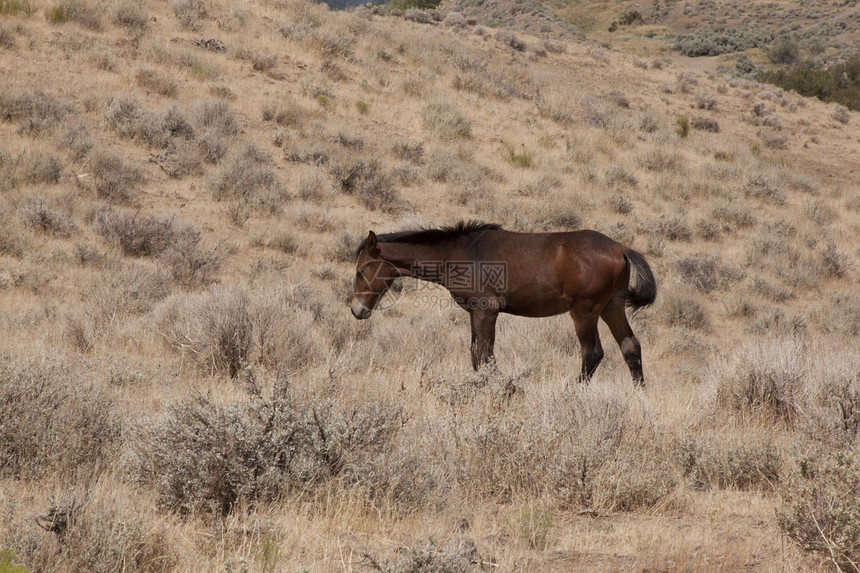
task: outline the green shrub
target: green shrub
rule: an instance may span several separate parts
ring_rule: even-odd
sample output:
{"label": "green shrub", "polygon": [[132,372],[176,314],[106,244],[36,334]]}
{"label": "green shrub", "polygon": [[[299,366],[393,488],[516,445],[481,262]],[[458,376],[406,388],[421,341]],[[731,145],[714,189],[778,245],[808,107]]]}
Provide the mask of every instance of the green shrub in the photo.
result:
{"label": "green shrub", "polygon": [[55,24],[60,24],[68,22],[75,22],[90,30],[99,31],[102,29],[102,9],[94,7],[82,0],[64,0],[52,7],[46,14],[47,19]]}
{"label": "green shrub", "polygon": [[441,4],[441,0],[391,0],[388,4],[388,10],[398,10],[405,11],[410,9],[431,10],[435,9]]}
{"label": "green shrub", "polygon": [[609,32],[615,32],[621,26],[630,26],[636,24],[640,24],[644,23],[640,12],[633,10],[624,13],[616,20],[611,23],[608,29]]}
{"label": "green shrub", "polygon": [[46,14],[46,16],[49,21],[54,24],[65,24],[68,20],[65,8],[63,5],[54,5]]}
{"label": "green shrub", "polygon": [[773,63],[781,65],[793,64],[798,59],[800,51],[798,46],[795,40],[789,36],[780,36],[766,51],[769,58]]}
{"label": "green shrub", "polygon": [[848,60],[826,68],[817,67],[809,62],[805,62],[797,64],[788,69],[780,69],[762,72],[757,76],[760,81],[774,84],[787,90],[793,90],[804,96],[815,97],[823,101],[838,103],[856,111],[860,111],[860,57],[854,57]]}
{"label": "green shrub", "polygon": [[28,16],[36,12],[36,8],[26,0],[0,0],[0,14],[9,15],[15,15],[13,14],[23,13]]}
{"label": "green shrub", "polygon": [[533,166],[534,160],[534,154],[522,145],[519,152],[513,144],[503,141],[505,159],[514,166],[522,168],[529,168]]}
{"label": "green shrub", "polygon": [[18,564],[18,559],[12,551],[4,549],[5,550],[0,550],[0,573],[30,573],[30,570],[22,565]]}
{"label": "green shrub", "polygon": [[676,124],[677,126],[675,132],[678,136],[684,139],[689,135],[690,127],[690,123],[689,119],[685,116],[680,116],[676,118]]}
{"label": "green shrub", "polygon": [[767,46],[772,42],[773,38],[771,33],[762,28],[751,27],[745,30],[730,27],[718,32],[711,28],[705,27],[692,34],[679,36],[675,43],[675,47],[680,50],[683,55],[694,57],[699,56],[713,56],[747,50],[748,49]]}

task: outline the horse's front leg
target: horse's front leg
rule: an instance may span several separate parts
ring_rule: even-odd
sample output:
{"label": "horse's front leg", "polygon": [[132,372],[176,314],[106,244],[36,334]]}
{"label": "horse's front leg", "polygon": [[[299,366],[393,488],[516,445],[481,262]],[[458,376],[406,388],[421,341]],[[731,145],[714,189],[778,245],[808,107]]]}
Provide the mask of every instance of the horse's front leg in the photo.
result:
{"label": "horse's front leg", "polygon": [[485,364],[490,362],[494,362],[494,354],[495,326],[499,311],[487,309],[470,310],[470,317],[472,336],[471,352],[473,368],[477,371]]}

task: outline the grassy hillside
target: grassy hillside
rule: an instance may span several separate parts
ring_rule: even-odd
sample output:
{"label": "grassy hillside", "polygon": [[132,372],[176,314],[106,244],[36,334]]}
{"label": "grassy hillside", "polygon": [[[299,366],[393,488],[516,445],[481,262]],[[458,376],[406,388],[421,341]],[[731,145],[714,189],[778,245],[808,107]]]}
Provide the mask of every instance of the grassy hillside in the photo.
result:
{"label": "grassy hillside", "polygon": [[[301,1],[20,2],[0,1],[0,450],[0,570],[13,562],[35,571],[355,571],[824,570],[857,564],[860,403],[860,274],[860,116],[768,86],[685,67],[684,63],[612,49],[553,28],[525,33],[484,27],[465,12],[387,16],[362,8],[346,14]],[[520,231],[595,228],[644,253],[659,279],[659,300],[632,320],[644,352],[647,389],[636,390],[608,331],[601,330],[607,356],[590,385],[577,385],[578,349],[570,318],[499,320],[496,353],[502,373],[471,373],[467,314],[451,305],[445,292],[405,283],[370,321],[356,322],[349,313],[355,245],[368,233],[447,224],[473,217]]]}

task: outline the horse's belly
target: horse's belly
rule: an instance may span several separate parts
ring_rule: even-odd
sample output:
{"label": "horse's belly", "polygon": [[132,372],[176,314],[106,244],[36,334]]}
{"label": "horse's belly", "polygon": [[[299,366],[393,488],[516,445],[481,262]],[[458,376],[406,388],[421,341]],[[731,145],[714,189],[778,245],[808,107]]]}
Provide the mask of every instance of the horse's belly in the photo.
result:
{"label": "horse's belly", "polygon": [[568,305],[563,299],[523,300],[503,298],[504,302],[501,306],[501,311],[513,315],[529,317],[549,317],[568,312]]}

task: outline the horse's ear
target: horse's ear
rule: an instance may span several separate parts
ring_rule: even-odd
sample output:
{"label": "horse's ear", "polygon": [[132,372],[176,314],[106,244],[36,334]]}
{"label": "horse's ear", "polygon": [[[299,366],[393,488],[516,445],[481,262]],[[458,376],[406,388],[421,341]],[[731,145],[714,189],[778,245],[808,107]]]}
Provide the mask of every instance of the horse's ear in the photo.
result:
{"label": "horse's ear", "polygon": [[378,253],[378,249],[377,238],[376,234],[371,230],[369,233],[367,240],[367,245],[368,251],[372,254]]}

